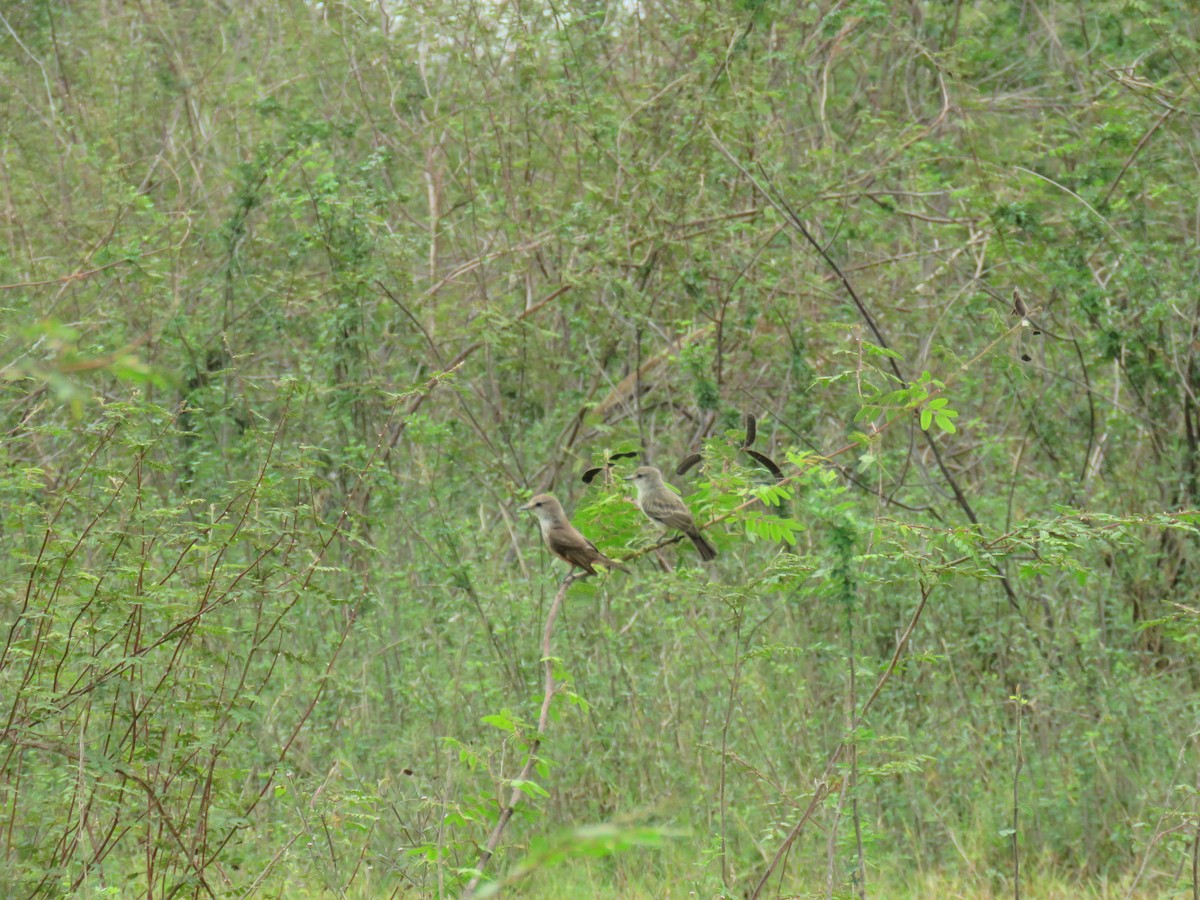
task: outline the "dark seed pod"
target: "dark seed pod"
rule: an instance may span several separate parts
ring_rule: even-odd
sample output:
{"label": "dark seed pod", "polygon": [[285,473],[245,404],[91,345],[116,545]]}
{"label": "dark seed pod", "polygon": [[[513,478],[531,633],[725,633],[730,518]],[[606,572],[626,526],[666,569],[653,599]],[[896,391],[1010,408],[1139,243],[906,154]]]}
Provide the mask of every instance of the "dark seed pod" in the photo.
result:
{"label": "dark seed pod", "polygon": [[692,468],[702,460],[701,454],[697,453],[693,453],[683,459],[678,465],[676,469],[676,474],[682,475]]}
{"label": "dark seed pod", "polygon": [[1021,360],[1027,362],[1031,361],[1032,357],[1026,353],[1021,354]]}
{"label": "dark seed pod", "polygon": [[625,452],[613,454],[609,457],[609,462],[627,458],[635,458],[639,455],[637,451],[631,451],[629,452]]}
{"label": "dark seed pod", "polygon": [[1036,336],[1042,333],[1030,319],[1028,307],[1018,290],[1014,288],[1012,297],[1013,307],[1011,314],[1022,319],[1022,325],[1032,329],[1032,334]]}
{"label": "dark seed pod", "polygon": [[745,417],[745,429],[746,435],[743,447],[748,447],[752,446],[756,438],[756,417],[751,413],[747,413]]}
{"label": "dark seed pod", "polygon": [[782,480],[784,476],[781,470],[775,462],[769,457],[764,454],[758,452],[747,448],[746,453],[754,459],[774,475],[777,480]]}
{"label": "dark seed pod", "polygon": [[1012,315],[1024,319],[1028,317],[1028,308],[1018,290],[1014,288],[1012,295],[1012,305],[1013,303]]}
{"label": "dark seed pod", "polygon": [[597,467],[586,470],[582,477],[583,483],[590,484],[599,473],[603,471],[605,467]]}

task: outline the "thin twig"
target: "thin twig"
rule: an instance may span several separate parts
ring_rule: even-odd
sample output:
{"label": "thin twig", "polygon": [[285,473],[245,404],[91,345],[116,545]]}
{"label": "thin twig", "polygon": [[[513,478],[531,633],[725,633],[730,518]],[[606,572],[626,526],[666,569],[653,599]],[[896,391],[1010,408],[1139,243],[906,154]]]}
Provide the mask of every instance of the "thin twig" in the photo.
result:
{"label": "thin twig", "polygon": [[[782,861],[807,822],[834,785],[829,781],[834,768],[850,744],[852,736],[841,741],[829,757],[810,802],[799,820],[789,832],[758,881],[750,895],[750,900],[758,898],[775,870]],[[904,632],[897,641],[896,648],[888,664],[852,725],[848,734],[852,735],[864,721],[870,709],[891,677],[936,584],[928,586],[922,583],[920,587],[921,598]]]}
{"label": "thin twig", "polygon": [[1023,702],[1019,686],[1013,698],[1017,720],[1016,749],[1015,769],[1013,779],[1012,830],[1011,843],[1013,866],[1014,890],[1014,900],[1020,900],[1020,863],[1018,839],[1019,835],[1019,787],[1021,771],[1023,767],[1022,731],[1023,715]]}
{"label": "thin twig", "polygon": [[478,888],[488,864],[500,842],[501,837],[517,806],[524,794],[519,785],[528,780],[536,765],[538,750],[549,723],[550,705],[555,692],[554,661],[552,654],[552,638],[554,626],[569,588],[580,575],[571,574],[564,578],[549,610],[542,640],[542,660],[544,667],[544,693],[536,735],[530,743],[524,765],[514,781],[518,785],[512,789],[507,805],[503,808],[476,866],[476,871],[463,894],[465,900],[473,897]]}

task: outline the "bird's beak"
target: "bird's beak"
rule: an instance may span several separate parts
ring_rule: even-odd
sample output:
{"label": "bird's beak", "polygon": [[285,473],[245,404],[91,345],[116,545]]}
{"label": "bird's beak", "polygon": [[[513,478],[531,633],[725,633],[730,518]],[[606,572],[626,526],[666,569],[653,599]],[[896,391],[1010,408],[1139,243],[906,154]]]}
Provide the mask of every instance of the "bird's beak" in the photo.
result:
{"label": "bird's beak", "polygon": [[629,476],[625,476],[621,479],[627,481],[632,481],[637,476],[631,475]]}
{"label": "bird's beak", "polygon": [[516,508],[519,511],[526,511],[531,508],[531,504],[527,503]]}

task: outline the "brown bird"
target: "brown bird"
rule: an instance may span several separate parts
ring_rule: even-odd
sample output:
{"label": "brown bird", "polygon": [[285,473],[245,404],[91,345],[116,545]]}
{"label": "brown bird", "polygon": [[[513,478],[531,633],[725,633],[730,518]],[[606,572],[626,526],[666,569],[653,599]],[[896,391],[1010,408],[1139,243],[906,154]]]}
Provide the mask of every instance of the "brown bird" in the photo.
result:
{"label": "brown bird", "polygon": [[665,485],[660,469],[649,466],[638,467],[626,480],[632,481],[637,490],[636,502],[639,508],[649,519],[665,528],[681,530],[694,544],[702,560],[709,561],[717,556],[717,551],[704,537],[695,524],[693,517],[684,502]]}
{"label": "brown bird", "polygon": [[559,501],[552,494],[539,494],[518,509],[532,511],[538,520],[545,543],[550,551],[573,567],[581,568],[589,575],[597,574],[592,565],[597,563],[606,567],[629,571],[626,567],[604,555],[576,529],[571,525]]}

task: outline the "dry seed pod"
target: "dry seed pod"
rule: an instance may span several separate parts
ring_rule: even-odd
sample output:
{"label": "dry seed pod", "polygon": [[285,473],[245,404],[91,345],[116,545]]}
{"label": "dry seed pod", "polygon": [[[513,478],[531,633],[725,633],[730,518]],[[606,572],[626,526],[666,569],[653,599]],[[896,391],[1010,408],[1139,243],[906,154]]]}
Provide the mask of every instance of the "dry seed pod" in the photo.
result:
{"label": "dry seed pod", "polygon": [[1012,298],[1013,307],[1012,311],[1012,315],[1020,318],[1022,326],[1032,328],[1032,335],[1040,335],[1041,332],[1029,317],[1029,312],[1028,307],[1018,290],[1014,288]]}
{"label": "dry seed pod", "polygon": [[676,475],[683,475],[702,460],[701,454],[697,453],[693,453],[683,459],[677,466],[676,471]]}
{"label": "dry seed pod", "polygon": [[748,447],[752,446],[756,438],[756,417],[751,413],[747,413],[745,417],[745,429],[746,435],[743,447]]}
{"label": "dry seed pod", "polygon": [[1028,318],[1028,308],[1018,290],[1014,288],[1012,295],[1012,302],[1013,306],[1012,315],[1019,317],[1023,319]]}
{"label": "dry seed pod", "polygon": [[604,470],[612,468],[615,461],[627,458],[634,458],[639,455],[637,451],[628,451],[610,455],[606,459],[605,465],[588,469],[582,476],[582,481],[586,484],[591,484],[597,475]]}
{"label": "dry seed pod", "polygon": [[747,448],[746,453],[754,459],[774,475],[777,480],[783,480],[784,476],[781,470],[775,462],[769,457],[764,454],[758,452]]}

